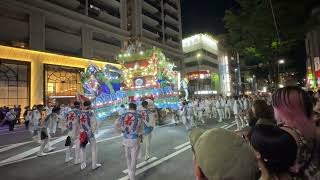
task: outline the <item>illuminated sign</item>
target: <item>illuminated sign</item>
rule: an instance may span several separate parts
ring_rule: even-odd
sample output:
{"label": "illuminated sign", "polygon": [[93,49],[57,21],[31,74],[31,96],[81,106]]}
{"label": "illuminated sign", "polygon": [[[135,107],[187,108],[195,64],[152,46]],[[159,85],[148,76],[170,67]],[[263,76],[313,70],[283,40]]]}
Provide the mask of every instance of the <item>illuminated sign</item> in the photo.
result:
{"label": "illuminated sign", "polygon": [[205,34],[198,34],[182,40],[183,51],[186,53],[200,49],[204,49],[214,54],[216,54],[218,51],[218,41],[213,38],[212,36]]}

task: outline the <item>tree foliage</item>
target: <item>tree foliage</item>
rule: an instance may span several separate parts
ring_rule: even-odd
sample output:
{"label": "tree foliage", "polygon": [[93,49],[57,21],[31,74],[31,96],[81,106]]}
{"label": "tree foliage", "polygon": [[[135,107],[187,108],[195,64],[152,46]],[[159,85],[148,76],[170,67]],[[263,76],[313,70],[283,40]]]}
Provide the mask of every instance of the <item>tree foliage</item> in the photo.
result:
{"label": "tree foliage", "polygon": [[290,52],[297,42],[303,40],[305,32],[307,31],[309,26],[308,19],[312,6],[318,2],[318,0],[307,0],[303,1],[299,0],[272,0],[273,7],[277,24],[279,30],[280,40],[279,39],[276,31],[270,4],[270,0],[236,0],[239,6],[239,8],[226,11],[224,19],[227,34],[224,35],[222,43],[229,51],[236,51],[240,53],[242,59],[250,61],[254,60],[258,63],[263,63],[267,65],[269,72],[276,70],[275,67],[278,59],[286,56]]}

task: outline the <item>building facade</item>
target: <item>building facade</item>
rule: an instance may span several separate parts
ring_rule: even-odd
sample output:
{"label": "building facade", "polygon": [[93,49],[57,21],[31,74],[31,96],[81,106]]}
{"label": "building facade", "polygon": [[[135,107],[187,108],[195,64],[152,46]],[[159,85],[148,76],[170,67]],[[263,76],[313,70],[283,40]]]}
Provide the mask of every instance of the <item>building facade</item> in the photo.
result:
{"label": "building facade", "polygon": [[22,106],[47,103],[52,98],[65,98],[74,97],[77,92],[81,92],[80,79],[80,74],[87,66],[90,61],[102,66],[108,63],[115,63],[115,57],[130,39],[136,39],[140,41],[143,47],[148,48],[155,46],[161,48],[164,52],[180,68],[183,57],[181,42],[181,9],[179,0],[163,0],[159,1],[147,0],[23,0],[1,0],[0,5],[0,22],[4,25],[0,30],[0,76],[0,90],[6,92],[0,95],[0,106],[12,106],[18,104]]}
{"label": "building facade", "polygon": [[[320,87],[320,24],[318,24],[318,25],[306,34],[306,38],[305,42],[306,44],[307,64],[307,77],[306,79],[307,83],[306,83],[308,88]],[[320,7],[318,6],[318,7],[313,9],[311,13],[311,18],[318,20],[314,22],[320,22]]]}
{"label": "building facade", "polygon": [[183,74],[187,76],[189,80],[189,90],[194,94],[215,94],[220,93],[227,94],[230,90],[230,85],[226,87],[226,84],[230,83],[228,56],[220,52],[218,48],[218,41],[211,36],[206,34],[197,34],[190,37],[183,39],[182,43],[183,47],[183,51],[185,54],[185,58],[183,63],[184,69]]}

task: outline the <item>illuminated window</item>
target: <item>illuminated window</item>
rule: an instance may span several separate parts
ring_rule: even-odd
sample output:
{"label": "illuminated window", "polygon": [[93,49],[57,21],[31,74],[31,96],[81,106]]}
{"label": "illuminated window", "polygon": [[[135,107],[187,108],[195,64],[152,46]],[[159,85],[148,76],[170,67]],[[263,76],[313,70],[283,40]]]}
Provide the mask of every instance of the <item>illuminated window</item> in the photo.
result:
{"label": "illuminated window", "polygon": [[75,96],[77,92],[82,92],[82,89],[80,79],[80,72],[84,70],[77,68],[65,67],[61,66],[45,65],[45,91],[46,99],[54,97],[55,98],[73,97]]}
{"label": "illuminated window", "polygon": [[13,107],[15,105],[21,105],[22,108],[29,105],[29,85],[30,63],[21,62],[9,60],[0,60],[0,107],[5,106]]}

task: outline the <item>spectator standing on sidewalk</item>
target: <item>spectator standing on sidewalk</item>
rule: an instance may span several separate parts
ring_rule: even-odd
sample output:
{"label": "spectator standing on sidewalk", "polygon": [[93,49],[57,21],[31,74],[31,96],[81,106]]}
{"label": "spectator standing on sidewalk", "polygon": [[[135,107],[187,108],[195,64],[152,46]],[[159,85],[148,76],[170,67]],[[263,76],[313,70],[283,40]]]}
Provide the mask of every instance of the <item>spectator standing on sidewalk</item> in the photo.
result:
{"label": "spectator standing on sidewalk", "polygon": [[195,175],[197,180],[257,180],[259,177],[259,172],[254,152],[247,142],[239,136],[231,132],[224,129],[214,129],[206,130],[195,128],[190,132],[190,142],[192,146],[193,156],[193,167]]}

